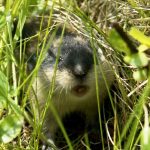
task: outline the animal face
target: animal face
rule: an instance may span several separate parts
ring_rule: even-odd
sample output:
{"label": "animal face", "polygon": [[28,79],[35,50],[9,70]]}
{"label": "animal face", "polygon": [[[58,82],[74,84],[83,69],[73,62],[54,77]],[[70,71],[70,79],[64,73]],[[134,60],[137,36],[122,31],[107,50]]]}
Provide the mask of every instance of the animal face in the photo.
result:
{"label": "animal face", "polygon": [[[50,48],[41,66],[42,74],[44,73],[47,81],[47,84],[50,84],[54,75],[54,65],[56,61],[58,55],[59,47],[60,49],[60,55],[58,59],[58,64],[55,79],[55,93],[57,93],[57,95],[63,95],[63,97],[67,97],[68,99],[75,100],[87,99],[88,98],[93,97],[93,95],[96,95],[95,82],[96,82],[94,68],[94,64],[95,66],[93,59],[93,51],[89,44],[81,38],[76,36],[65,36],[60,46],[60,40],[56,39],[53,44]],[[98,72],[99,79],[98,82],[100,81],[103,85],[105,84],[103,80],[103,78],[101,72]],[[102,65],[103,67],[103,61],[102,63],[101,61]]]}

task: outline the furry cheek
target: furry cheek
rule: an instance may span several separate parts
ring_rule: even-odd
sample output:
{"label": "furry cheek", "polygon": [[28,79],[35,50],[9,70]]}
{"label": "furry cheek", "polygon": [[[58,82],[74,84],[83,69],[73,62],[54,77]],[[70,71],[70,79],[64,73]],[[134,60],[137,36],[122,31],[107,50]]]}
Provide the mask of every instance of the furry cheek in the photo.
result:
{"label": "furry cheek", "polygon": [[73,75],[66,70],[59,71],[61,70],[57,69],[56,71],[56,73],[55,75],[54,69],[44,68],[42,72],[42,74],[45,74],[45,80],[49,81],[53,81],[52,80],[54,76],[55,84],[55,86],[60,87],[64,89],[68,89],[73,87],[73,85],[74,87],[76,83],[73,77]]}
{"label": "furry cheek", "polygon": [[57,80],[56,85],[57,83],[59,87],[60,86],[65,89],[70,89],[77,84],[72,74],[67,71],[68,70],[63,70],[61,71],[57,70],[56,77],[56,82]]}

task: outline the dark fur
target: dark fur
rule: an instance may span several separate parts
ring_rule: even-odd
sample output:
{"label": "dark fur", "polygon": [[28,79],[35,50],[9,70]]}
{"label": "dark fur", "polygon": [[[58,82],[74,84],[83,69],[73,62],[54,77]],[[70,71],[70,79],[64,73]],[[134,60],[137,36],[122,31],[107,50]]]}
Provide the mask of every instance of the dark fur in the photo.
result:
{"label": "dark fur", "polygon": [[[114,76],[110,67],[105,59],[101,59],[102,54],[97,51],[97,59],[100,64],[94,64],[93,57],[93,51],[88,40],[81,35],[77,34],[73,31],[66,29],[61,42],[62,27],[59,27],[56,33],[56,35],[46,53],[43,61],[37,75],[36,79],[33,83],[33,88],[34,92],[31,92],[30,98],[33,100],[38,99],[40,108],[40,112],[42,112],[45,106],[47,100],[50,87],[51,83],[54,73],[54,66],[57,59],[58,59],[58,65],[56,75],[54,93],[53,92],[52,102],[59,114],[61,119],[62,119],[67,115],[71,114],[75,112],[79,112],[85,116],[83,126],[90,124],[95,124],[95,118],[97,115],[98,110],[97,103],[96,92],[94,66],[95,65],[98,70],[98,77],[99,91],[100,103],[102,103],[107,94],[106,84],[103,78],[103,73],[107,81],[108,87],[112,84]],[[37,41],[42,42],[45,34],[47,22],[46,20],[40,34],[41,35],[40,39],[38,36],[30,40],[27,44],[27,54],[32,56],[28,64],[29,64],[30,72],[34,67],[38,58],[38,55],[36,55]],[[48,109],[46,115],[44,125],[44,132],[47,137],[48,138],[53,140],[58,138],[54,138],[58,127],[57,123],[50,109]],[[23,30],[24,38],[29,38],[37,33],[40,26],[40,21],[36,19],[26,23]],[[48,37],[48,41],[51,37],[51,31]],[[53,32],[55,29],[48,28]],[[100,71],[99,66],[104,71]],[[59,49],[60,50],[60,54],[58,58]],[[35,97],[33,93],[37,94]],[[39,54],[40,52],[40,46],[39,48]]]}

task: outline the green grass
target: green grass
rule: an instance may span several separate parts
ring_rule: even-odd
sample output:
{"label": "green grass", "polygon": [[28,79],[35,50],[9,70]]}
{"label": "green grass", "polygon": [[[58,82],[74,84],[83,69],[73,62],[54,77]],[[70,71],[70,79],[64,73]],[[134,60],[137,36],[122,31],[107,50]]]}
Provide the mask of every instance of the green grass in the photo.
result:
{"label": "green grass", "polygon": [[[48,38],[49,28],[43,29],[42,27],[43,19],[47,14],[48,18],[48,27],[51,27],[54,18],[59,22],[63,22],[71,24],[77,32],[91,38],[91,43],[97,43],[98,46],[103,49],[106,58],[110,61],[110,65],[114,68],[114,72],[116,76],[115,85],[115,90],[109,93],[111,111],[104,106],[104,110],[106,115],[104,121],[100,124],[102,149],[106,149],[111,145],[111,149],[136,149],[142,145],[142,149],[146,150],[150,146],[149,142],[145,144],[146,140],[150,141],[149,138],[149,126],[149,119],[147,110],[149,106],[147,106],[150,89],[149,75],[147,83],[143,81],[137,82],[133,79],[132,74],[136,69],[132,66],[125,63],[123,59],[125,57],[120,52],[113,50],[121,47],[114,47],[113,43],[110,42],[108,37],[110,32],[111,22],[118,22],[125,31],[129,31],[131,27],[135,27],[148,36],[150,32],[150,26],[149,22],[150,18],[150,13],[147,8],[150,4],[147,0],[137,1],[139,0],[129,0],[127,1],[117,0],[112,3],[110,1],[100,2],[95,0],[91,2],[90,0],[76,1],[71,0],[63,1],[58,0],[46,1],[43,5],[40,0],[35,0],[31,2],[28,0],[15,0],[17,1],[7,0],[6,2],[2,1],[0,3],[0,120],[0,149],[39,149],[41,145],[40,140],[44,138],[41,132],[42,121],[38,117],[38,113],[37,109],[31,116],[29,104],[29,93],[32,87],[32,83],[36,75],[43,60],[45,54],[51,44],[57,30],[53,31],[51,38],[47,44],[46,39]],[[26,71],[27,67],[27,61],[25,53],[27,42],[36,38],[37,41],[36,49],[42,48],[35,69],[28,75]],[[31,17],[35,15],[40,18],[41,18],[41,25],[38,33],[34,36],[24,40],[22,36],[22,29],[26,21],[31,19]],[[50,106],[63,133],[69,149],[73,149],[73,147],[78,146],[78,141],[71,142],[61,121],[54,107],[52,106],[51,101],[47,101],[45,110],[43,111],[42,118],[44,118],[47,108]],[[81,143],[89,150],[90,142],[86,133]],[[104,138],[102,124],[104,124],[107,128],[107,135],[108,139]],[[49,99],[51,99],[55,82],[55,74],[54,77],[53,84],[49,92]],[[16,31],[13,37],[13,24],[17,19],[17,24]],[[56,9],[59,12],[57,17],[52,18]],[[98,104],[99,108],[99,121],[101,122],[101,108]],[[57,68],[58,59],[56,62],[55,72]],[[43,39],[42,45],[40,48],[42,37]],[[147,67],[149,73],[149,61]],[[50,11],[46,11],[49,7]],[[111,38],[115,38],[113,34]],[[2,139],[2,137],[6,137],[6,139]],[[116,44],[118,39],[116,38]]]}

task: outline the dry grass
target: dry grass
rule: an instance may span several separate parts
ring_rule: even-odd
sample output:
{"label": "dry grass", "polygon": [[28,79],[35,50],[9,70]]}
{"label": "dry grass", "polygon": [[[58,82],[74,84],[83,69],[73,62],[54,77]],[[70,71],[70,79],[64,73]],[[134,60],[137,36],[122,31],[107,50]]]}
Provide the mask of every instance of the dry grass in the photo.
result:
{"label": "dry grass", "polygon": [[[83,1],[78,0],[77,3],[68,0],[64,1],[60,4],[60,0],[54,7],[55,12],[52,17],[55,23],[62,23],[67,18],[68,23],[79,33],[87,37],[92,36],[87,32],[92,29],[94,36],[95,41],[103,50],[107,59],[110,60],[110,64],[114,68],[116,76],[114,87],[110,95],[110,107],[104,105],[103,124],[104,132],[106,132],[106,136],[104,140],[105,149],[124,149],[126,145],[131,132],[130,128],[134,125],[129,123],[130,127],[127,127],[128,120],[133,113],[134,118],[138,117],[134,113],[135,110],[134,107],[137,103],[147,82],[146,81],[138,83],[132,78],[133,67],[128,65],[123,62],[123,58],[121,54],[113,50],[107,39],[108,34],[111,27],[111,23],[116,22],[120,24],[125,31],[129,30],[132,25],[143,31],[146,35],[150,35],[150,2],[147,0],[127,0],[129,1],[121,0],[101,0],[103,1],[95,0],[81,0]],[[36,137],[32,131],[33,129],[29,123],[23,127],[21,135],[9,144],[0,144],[0,148],[5,149],[38,149],[40,144],[35,147]],[[10,80],[10,85],[12,85],[12,76],[11,71],[7,68],[6,64],[9,64],[10,69],[13,61],[9,58],[9,63],[3,58],[8,58],[1,49],[0,58],[6,62],[2,62],[0,67],[3,72],[7,74]],[[129,146],[131,150],[139,148],[140,140],[140,133],[143,123],[143,119],[138,121],[139,124],[137,129],[135,129],[135,135],[133,135],[133,143]],[[27,16],[27,20],[31,20],[30,19],[31,14],[38,17],[42,18],[43,11],[39,9],[41,8],[35,6],[40,6],[40,1],[37,1],[36,5],[29,6],[30,9],[35,8],[34,11],[30,11]],[[88,141],[85,145],[83,138],[86,139],[86,136],[84,136],[77,142],[74,143],[75,147],[86,149],[84,148],[88,145]],[[15,96],[18,98],[22,98],[24,102],[19,102],[23,108],[27,103],[27,97],[22,96],[19,91],[19,95]],[[8,35],[7,30],[3,31],[6,28],[2,25],[6,23],[1,21],[0,26],[0,33]],[[24,77],[20,76],[20,80],[19,89],[24,90],[24,88],[20,87],[23,83],[24,86],[24,79],[26,80],[26,75],[22,75]],[[127,128],[126,135],[122,138],[120,137],[124,128]],[[13,18],[14,20],[20,17],[17,11]],[[4,38],[0,37],[1,43],[3,43],[3,39]],[[95,134],[90,136],[96,137],[99,135]],[[3,18],[6,14],[1,13]],[[7,13],[12,13],[12,11],[7,11]],[[50,2],[49,8],[52,6]],[[27,117],[26,118],[27,120],[31,120]],[[4,8],[0,6],[1,10]]]}

